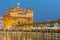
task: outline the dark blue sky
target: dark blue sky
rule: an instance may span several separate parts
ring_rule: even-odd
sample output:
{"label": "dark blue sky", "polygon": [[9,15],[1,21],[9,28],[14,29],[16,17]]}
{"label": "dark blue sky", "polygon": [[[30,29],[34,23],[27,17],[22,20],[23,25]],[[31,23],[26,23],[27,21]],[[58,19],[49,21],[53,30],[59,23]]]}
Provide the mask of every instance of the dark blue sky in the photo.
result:
{"label": "dark blue sky", "polygon": [[[41,21],[54,20],[60,19],[60,0],[19,0],[20,4],[21,9],[22,8],[26,8],[28,11],[28,8],[32,7],[34,10],[34,21]],[[12,4],[15,8],[17,5],[18,0],[0,0],[0,15],[1,17],[4,13],[4,11],[9,10],[9,8]]]}

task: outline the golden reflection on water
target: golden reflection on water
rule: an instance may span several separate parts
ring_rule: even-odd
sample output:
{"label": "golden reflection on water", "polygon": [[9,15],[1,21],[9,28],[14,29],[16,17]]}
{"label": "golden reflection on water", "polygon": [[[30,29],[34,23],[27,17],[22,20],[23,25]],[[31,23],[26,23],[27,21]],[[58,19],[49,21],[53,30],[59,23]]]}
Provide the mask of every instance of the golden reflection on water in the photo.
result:
{"label": "golden reflection on water", "polygon": [[[60,33],[47,33],[35,32],[0,32],[0,35],[2,38],[0,40],[60,40]],[[3,36],[1,36],[1,35],[2,35]]]}

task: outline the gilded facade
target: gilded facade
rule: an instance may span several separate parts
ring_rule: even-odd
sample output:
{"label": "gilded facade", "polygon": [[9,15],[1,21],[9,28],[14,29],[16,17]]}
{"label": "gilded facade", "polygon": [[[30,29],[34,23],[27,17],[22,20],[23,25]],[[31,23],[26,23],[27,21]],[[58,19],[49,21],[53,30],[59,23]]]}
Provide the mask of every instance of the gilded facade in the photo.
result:
{"label": "gilded facade", "polygon": [[33,9],[31,8],[29,8],[27,12],[26,9],[24,9],[20,8],[20,7],[19,3],[18,5],[15,9],[12,5],[9,9],[9,11],[5,11],[4,13],[3,20],[4,27],[5,29],[9,29],[11,26],[16,25],[29,24],[33,23]]}

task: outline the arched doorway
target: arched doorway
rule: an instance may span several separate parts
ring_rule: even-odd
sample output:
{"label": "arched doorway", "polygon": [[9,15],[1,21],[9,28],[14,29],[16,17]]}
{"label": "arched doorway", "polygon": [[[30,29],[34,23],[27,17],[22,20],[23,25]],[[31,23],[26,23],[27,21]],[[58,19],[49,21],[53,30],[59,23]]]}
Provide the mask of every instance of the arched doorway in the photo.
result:
{"label": "arched doorway", "polygon": [[18,26],[20,23],[20,21],[18,21]]}

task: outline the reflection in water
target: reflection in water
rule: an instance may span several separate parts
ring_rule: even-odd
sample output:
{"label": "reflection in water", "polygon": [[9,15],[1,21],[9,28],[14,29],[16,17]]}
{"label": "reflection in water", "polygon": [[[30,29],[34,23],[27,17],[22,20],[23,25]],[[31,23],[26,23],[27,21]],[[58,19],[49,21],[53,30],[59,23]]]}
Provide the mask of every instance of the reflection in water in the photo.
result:
{"label": "reflection in water", "polygon": [[10,40],[12,39],[8,36],[4,37],[4,40]]}
{"label": "reflection in water", "polygon": [[60,40],[60,33],[47,33],[35,32],[0,32],[0,40]]}

